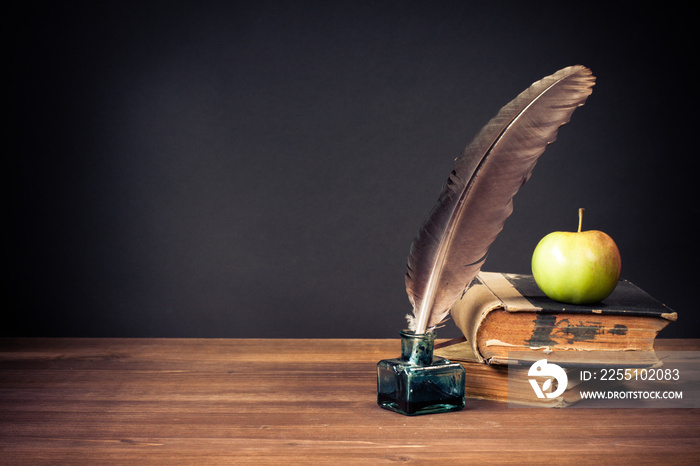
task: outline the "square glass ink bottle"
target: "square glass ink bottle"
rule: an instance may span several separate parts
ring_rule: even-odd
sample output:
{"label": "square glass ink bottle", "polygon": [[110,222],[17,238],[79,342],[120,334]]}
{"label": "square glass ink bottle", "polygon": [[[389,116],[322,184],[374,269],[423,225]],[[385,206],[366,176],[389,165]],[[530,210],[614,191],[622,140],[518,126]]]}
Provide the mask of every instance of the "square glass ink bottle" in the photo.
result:
{"label": "square glass ink bottle", "polygon": [[465,370],[460,363],[453,363],[446,359],[433,356],[435,333],[417,334],[408,330],[400,331],[401,341],[401,354],[399,358],[383,360],[377,364],[377,403],[383,408],[407,415],[415,415],[445,412],[459,410],[465,406]]}

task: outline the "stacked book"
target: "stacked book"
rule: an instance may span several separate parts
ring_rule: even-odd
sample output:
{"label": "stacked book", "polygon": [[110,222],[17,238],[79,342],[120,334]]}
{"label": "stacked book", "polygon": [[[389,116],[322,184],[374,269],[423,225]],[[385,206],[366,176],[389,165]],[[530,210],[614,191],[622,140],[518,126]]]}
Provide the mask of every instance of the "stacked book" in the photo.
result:
{"label": "stacked book", "polygon": [[[563,304],[549,299],[540,291],[531,275],[481,272],[452,308],[452,317],[464,334],[462,338],[436,345],[435,354],[462,364],[467,372],[466,397],[503,401],[517,404],[562,407],[575,403],[583,382],[578,376],[585,367],[654,367],[660,364],[654,349],[654,342],[658,332],[677,319],[677,314],[629,281],[621,280],[612,294],[602,302],[593,306]],[[557,397],[540,399],[535,397],[528,373],[534,363],[543,359],[562,367],[569,375],[567,389]],[[551,391],[558,387],[550,385]]]}

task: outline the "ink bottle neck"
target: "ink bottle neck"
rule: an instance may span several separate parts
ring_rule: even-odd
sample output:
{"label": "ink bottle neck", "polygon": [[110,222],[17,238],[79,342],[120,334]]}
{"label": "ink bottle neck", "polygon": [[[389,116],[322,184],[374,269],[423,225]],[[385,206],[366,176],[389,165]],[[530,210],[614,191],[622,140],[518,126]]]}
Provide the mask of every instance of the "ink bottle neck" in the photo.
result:
{"label": "ink bottle neck", "polygon": [[433,356],[434,342],[436,334],[432,332],[421,334],[416,334],[412,331],[406,330],[400,331],[401,341],[401,360],[405,361],[418,366],[427,366],[431,364],[433,360]]}

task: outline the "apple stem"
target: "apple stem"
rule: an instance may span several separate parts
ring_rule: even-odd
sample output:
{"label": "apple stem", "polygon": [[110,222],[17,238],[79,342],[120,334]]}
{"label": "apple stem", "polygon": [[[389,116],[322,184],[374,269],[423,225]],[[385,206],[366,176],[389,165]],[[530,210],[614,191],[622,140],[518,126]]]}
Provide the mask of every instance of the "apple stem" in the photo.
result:
{"label": "apple stem", "polygon": [[579,216],[578,231],[580,234],[582,227],[582,220],[584,208],[579,208],[578,212]]}

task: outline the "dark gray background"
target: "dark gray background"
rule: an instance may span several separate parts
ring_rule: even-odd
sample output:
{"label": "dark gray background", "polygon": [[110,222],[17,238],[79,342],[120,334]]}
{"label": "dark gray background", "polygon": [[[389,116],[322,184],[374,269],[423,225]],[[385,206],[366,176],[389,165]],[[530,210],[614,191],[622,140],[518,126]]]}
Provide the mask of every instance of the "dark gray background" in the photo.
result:
{"label": "dark gray background", "polygon": [[[11,237],[8,242],[10,298],[1,334],[9,336],[242,337],[396,337],[410,311],[403,280],[410,243],[435,201],[454,159],[483,124],[530,83],[573,63],[589,66],[598,78],[592,95],[543,155],[530,181],[515,198],[515,210],[492,249],[484,270],[527,273],[532,251],[540,238],[552,230],[575,230],[578,207],[586,207],[584,228],[605,230],[618,242],[623,258],[623,275],[678,312],[679,320],[661,333],[666,337],[698,337],[698,309],[696,304],[698,212],[695,193],[696,92],[691,92],[691,63],[697,52],[688,6],[605,2],[401,1],[103,2],[37,2],[8,18],[19,30],[9,41],[10,140],[17,142],[7,179]],[[438,336],[459,335],[451,321]]]}

